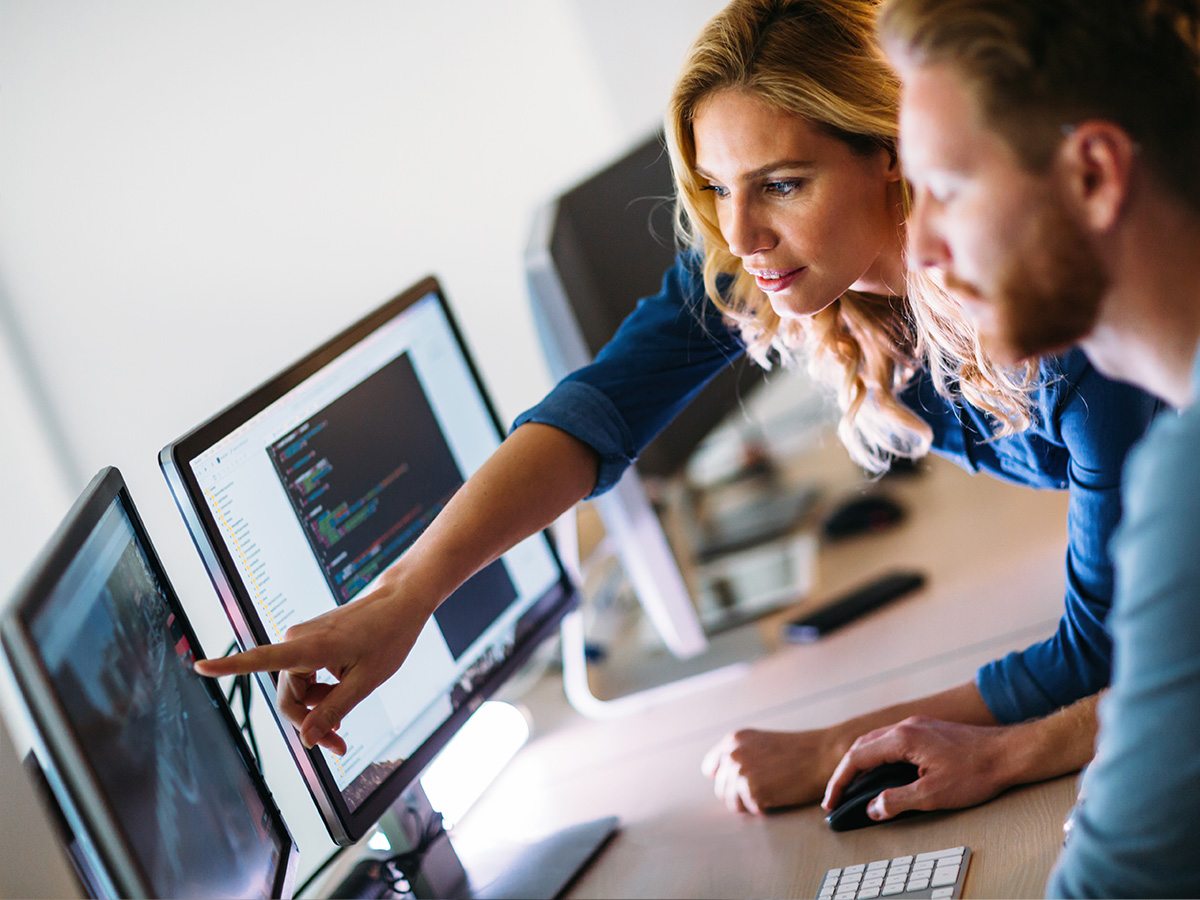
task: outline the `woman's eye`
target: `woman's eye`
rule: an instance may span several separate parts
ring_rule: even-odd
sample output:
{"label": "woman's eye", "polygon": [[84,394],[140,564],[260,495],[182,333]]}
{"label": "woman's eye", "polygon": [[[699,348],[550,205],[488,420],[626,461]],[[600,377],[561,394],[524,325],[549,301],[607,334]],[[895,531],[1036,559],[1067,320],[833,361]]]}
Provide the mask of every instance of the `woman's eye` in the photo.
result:
{"label": "woman's eye", "polygon": [[768,182],[764,187],[767,193],[780,197],[787,197],[798,191],[805,183],[803,179],[790,179]]}
{"label": "woman's eye", "polygon": [[718,185],[710,184],[702,187],[700,190],[714,193],[719,198],[723,198],[728,196],[728,190],[725,188]]}

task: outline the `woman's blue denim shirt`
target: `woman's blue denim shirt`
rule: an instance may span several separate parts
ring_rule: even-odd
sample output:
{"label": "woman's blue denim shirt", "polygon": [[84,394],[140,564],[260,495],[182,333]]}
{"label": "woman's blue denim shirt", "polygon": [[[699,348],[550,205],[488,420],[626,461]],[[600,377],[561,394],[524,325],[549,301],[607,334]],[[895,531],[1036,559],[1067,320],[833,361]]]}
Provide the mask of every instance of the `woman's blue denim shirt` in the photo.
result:
{"label": "woman's blue denim shirt", "polygon": [[[1113,574],[1107,544],[1120,516],[1120,474],[1126,454],[1142,435],[1160,406],[1149,394],[1102,377],[1078,349],[1043,361],[1034,404],[1035,424],[1021,434],[990,440],[986,414],[963,402],[951,402],[937,394],[928,376],[920,376],[901,396],[933,429],[933,450],[973,472],[982,471],[1021,485],[1069,490],[1065,611],[1053,637],[981,667],[975,680],[985,702],[1000,723],[1039,717],[1108,686],[1113,646],[1105,624],[1113,593]],[[592,363],[568,375],[538,405],[518,416],[513,427],[532,421],[556,426],[592,447],[601,461],[593,496],[610,489],[641,451],[722,369],[744,353],[744,346],[706,298],[694,256],[681,255],[665,274],[659,294],[643,299]]]}

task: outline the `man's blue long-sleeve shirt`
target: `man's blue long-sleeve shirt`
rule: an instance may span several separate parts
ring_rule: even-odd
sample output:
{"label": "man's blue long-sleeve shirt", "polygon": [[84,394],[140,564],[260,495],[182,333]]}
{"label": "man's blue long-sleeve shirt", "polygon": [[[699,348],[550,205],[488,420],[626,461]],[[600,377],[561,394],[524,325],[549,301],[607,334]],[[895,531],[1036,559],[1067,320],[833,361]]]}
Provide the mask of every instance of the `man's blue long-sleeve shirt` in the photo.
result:
{"label": "man's blue long-sleeve shirt", "polygon": [[[1025,486],[1069,490],[1066,609],[1054,637],[981,667],[976,682],[986,704],[1001,723],[1037,717],[1106,687],[1110,676],[1112,645],[1105,623],[1113,592],[1113,575],[1106,545],[1120,517],[1120,473],[1126,454],[1145,431],[1160,404],[1141,390],[1103,378],[1078,350],[1044,362],[1034,397],[1034,425],[1021,434],[991,440],[986,414],[963,402],[953,403],[937,394],[928,375],[920,375],[901,398],[933,428],[933,450],[971,471],[982,471]],[[694,257],[681,255],[665,274],[659,294],[643,299],[592,363],[566,376],[542,402],[518,417],[513,427],[533,421],[555,426],[591,446],[601,459],[593,496],[611,488],[640,452],[723,368],[746,352],[739,338],[707,300]]]}

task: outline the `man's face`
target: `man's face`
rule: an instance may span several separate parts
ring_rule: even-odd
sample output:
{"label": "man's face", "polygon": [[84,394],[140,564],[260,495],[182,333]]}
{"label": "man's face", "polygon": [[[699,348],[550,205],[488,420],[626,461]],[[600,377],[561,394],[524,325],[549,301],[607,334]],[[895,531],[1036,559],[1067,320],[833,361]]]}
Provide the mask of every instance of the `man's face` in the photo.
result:
{"label": "man's face", "polygon": [[939,272],[947,288],[959,298],[978,329],[983,346],[998,363],[1009,364],[1074,345],[1093,329],[1107,279],[1085,235],[1062,201],[1054,174],[1035,175],[1023,168],[1007,143],[981,121],[981,116],[953,69],[945,66],[898,66],[904,84],[900,118],[900,155],[916,199],[908,223],[909,265]]}

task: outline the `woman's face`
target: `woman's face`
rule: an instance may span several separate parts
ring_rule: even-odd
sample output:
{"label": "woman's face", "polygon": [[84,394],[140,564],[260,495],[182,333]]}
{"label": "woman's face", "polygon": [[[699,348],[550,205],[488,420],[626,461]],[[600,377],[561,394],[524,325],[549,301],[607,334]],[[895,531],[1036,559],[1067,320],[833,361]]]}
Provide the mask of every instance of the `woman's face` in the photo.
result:
{"label": "woman's face", "polygon": [[776,313],[785,318],[807,317],[825,308],[848,289],[884,295],[903,293],[903,238],[898,165],[884,149],[865,156],[796,115],[771,107],[746,90],[726,89],[709,96],[698,108],[693,123],[697,175],[712,193],[718,225],[729,248],[769,298]]}

